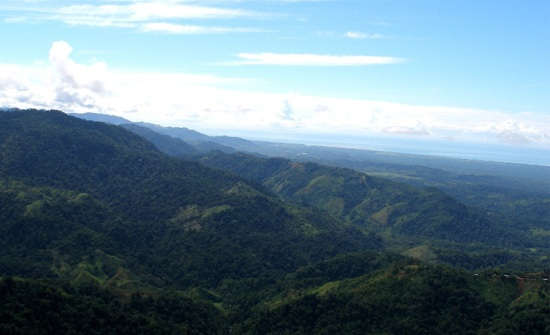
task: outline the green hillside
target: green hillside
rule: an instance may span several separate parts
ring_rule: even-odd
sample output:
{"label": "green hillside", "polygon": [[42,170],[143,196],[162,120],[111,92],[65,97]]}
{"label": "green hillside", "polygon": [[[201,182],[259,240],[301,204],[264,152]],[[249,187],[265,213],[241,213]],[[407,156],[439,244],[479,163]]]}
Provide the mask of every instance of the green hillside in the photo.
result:
{"label": "green hillside", "polygon": [[107,291],[91,286],[76,288],[51,282],[24,281],[19,279],[7,278],[0,280],[0,334],[31,334],[35,335],[50,334],[111,334],[115,335],[132,334],[226,334],[227,325],[221,312],[211,305],[193,301],[188,298],[167,294],[155,297],[136,294],[126,298],[121,298]]}
{"label": "green hillside", "polygon": [[173,137],[167,135],[163,135],[151,130],[151,129],[140,126],[130,123],[120,125],[124,128],[138,135],[155,145],[158,150],[174,157],[187,158],[199,154],[199,150],[193,146]]}
{"label": "green hillside", "polygon": [[[150,133],[137,135],[121,127],[80,120],[55,111],[28,110],[0,114],[0,333],[5,334],[142,334],[544,334],[548,329],[549,273],[505,273],[498,269],[475,273],[427,264],[433,259],[449,259],[485,268],[505,262],[509,254],[488,247],[501,235],[492,222],[435,189],[418,189],[348,170],[303,163],[216,152],[203,157],[202,164],[168,156],[140,136],[158,136]],[[407,249],[404,256],[386,252],[384,240],[373,232],[404,239],[411,237],[424,244]],[[465,242],[477,242],[476,255],[460,253]],[[455,249],[437,247],[440,239]],[[172,142],[174,152],[187,149]],[[522,265],[529,267],[529,256]],[[212,169],[201,164],[227,170]]]}
{"label": "green hillside", "polygon": [[[297,290],[296,285],[279,295],[283,297],[266,304],[247,320],[239,330],[246,334],[456,334],[547,334],[550,327],[548,308],[550,287],[539,274],[519,279],[514,276],[498,273],[473,274],[442,267],[428,266],[404,259],[362,276],[347,279],[331,280],[317,286],[313,285]],[[322,276],[322,271],[317,271],[314,276]],[[307,283],[307,275],[300,280]]]}
{"label": "green hillside", "polygon": [[[422,188],[437,188],[468,206],[478,208],[488,212],[494,219],[512,226],[514,230],[521,231],[523,238],[540,247],[545,247],[546,241],[540,238],[542,232],[550,230],[549,211],[549,193],[550,167],[472,160],[365,150],[246,140],[241,138],[224,136],[208,136],[186,128],[163,127],[146,123],[138,124],[158,133],[155,139],[149,138],[162,151],[168,154],[178,156],[181,149],[175,148],[173,137],[191,144],[195,150],[204,153],[217,150],[229,153],[237,151],[263,155],[270,157],[281,157],[300,162],[314,162],[322,165],[346,168]],[[102,115],[86,114],[75,114],[75,116],[115,124],[121,124],[120,118]],[[158,137],[161,133],[171,136],[161,141]],[[180,147],[189,146],[180,141]]]}
{"label": "green hillside", "polygon": [[[380,241],[352,227],[312,210],[289,205],[266,193],[261,186],[252,185],[235,176],[206,168],[198,164],[167,157],[141,138],[123,129],[99,123],[82,121],[59,112],[28,111],[0,114],[0,157],[0,175],[5,181],[1,186],[4,250],[10,250],[2,266],[9,270],[5,274],[20,275],[53,276],[60,273],[53,265],[57,261],[67,263],[71,270],[61,272],[70,274],[98,250],[121,260],[122,269],[152,285],[173,285],[180,287],[195,285],[218,286],[224,279],[269,276],[294,270],[299,266],[343,252],[380,247]],[[100,283],[110,279],[101,275]],[[84,277],[98,277],[91,272]],[[18,262],[21,257],[25,257],[25,263]]]}
{"label": "green hillside", "polygon": [[285,199],[315,206],[350,223],[361,225],[375,231],[404,236],[418,236],[462,242],[478,241],[495,243],[508,238],[508,234],[487,218],[482,212],[473,210],[434,188],[426,189],[415,187],[364,174],[348,169],[329,167],[313,163],[293,162],[285,159],[265,158],[243,154],[228,154],[214,153],[205,156],[200,160],[203,164],[233,172],[242,177],[262,184]]}

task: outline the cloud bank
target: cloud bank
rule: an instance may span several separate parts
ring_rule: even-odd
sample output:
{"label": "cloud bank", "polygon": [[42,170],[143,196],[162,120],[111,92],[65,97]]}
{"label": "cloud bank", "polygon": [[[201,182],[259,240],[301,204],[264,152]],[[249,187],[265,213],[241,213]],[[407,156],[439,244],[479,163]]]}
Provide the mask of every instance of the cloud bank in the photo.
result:
{"label": "cloud bank", "polygon": [[[67,42],[59,41],[52,44],[48,62],[43,65],[28,66],[0,64],[0,106],[27,108],[31,107],[58,109],[68,112],[95,112],[117,115],[130,119],[203,129],[247,130],[284,133],[319,134],[351,136],[383,136],[416,137],[439,140],[452,137],[456,141],[476,141],[486,143],[507,143],[517,145],[534,145],[550,147],[550,117],[545,115],[438,106],[409,105],[392,102],[308,96],[295,93],[287,94],[257,93],[235,88],[248,83],[247,79],[180,73],[132,72],[111,69],[104,63],[79,64],[71,58],[72,48]],[[275,62],[290,65],[301,64],[307,60],[303,58],[262,58],[248,57],[251,62]],[[340,62],[340,59],[327,59],[331,62]]]}

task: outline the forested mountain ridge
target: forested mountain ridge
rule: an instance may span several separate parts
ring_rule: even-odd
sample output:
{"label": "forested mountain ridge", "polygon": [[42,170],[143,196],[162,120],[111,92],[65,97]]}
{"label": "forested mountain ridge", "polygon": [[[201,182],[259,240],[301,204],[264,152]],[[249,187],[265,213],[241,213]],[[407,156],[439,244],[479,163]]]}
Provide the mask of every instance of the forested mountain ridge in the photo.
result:
{"label": "forested mountain ridge", "polygon": [[[199,133],[201,138],[216,141],[223,138],[226,144],[245,150],[273,152],[288,155],[296,154],[296,165],[307,165],[317,172],[314,188],[308,187],[306,193],[291,197],[287,194],[278,194],[289,200],[320,207],[350,223],[350,216],[343,217],[341,211],[333,211],[344,203],[354,203],[349,194],[342,194],[341,190],[362,188],[361,192],[364,199],[379,198],[370,205],[380,206],[374,213],[372,207],[355,211],[353,221],[364,226],[366,222],[371,230],[381,232],[392,241],[401,252],[427,261],[440,262],[473,269],[509,264],[516,268],[529,269],[522,264],[533,264],[530,260],[536,260],[538,269],[544,268],[546,244],[545,239],[548,230],[545,224],[544,211],[547,206],[543,204],[532,211],[527,210],[523,196],[515,191],[494,194],[486,183],[503,183],[503,177],[465,176],[454,176],[451,172],[419,166],[406,166],[376,162],[377,156],[386,157],[383,153],[375,154],[356,150],[339,149],[260,142],[254,142],[232,137],[210,137]],[[165,132],[170,129],[177,138],[160,134],[150,138],[158,149],[176,157],[182,157],[177,148],[186,148],[187,144],[180,139],[191,130],[177,128],[166,128],[149,124],[141,125],[154,127],[155,131]],[[260,158],[256,155],[238,154],[230,157],[248,164],[236,173],[244,173],[245,178],[262,183],[263,175],[271,173],[277,159],[269,160],[270,164],[260,164],[255,168],[253,157]],[[286,189],[291,189],[308,179],[303,176],[296,178],[300,172],[295,169],[278,178],[284,181]],[[379,181],[365,188],[364,183],[357,183],[356,172],[337,168],[348,165],[360,171],[367,166],[369,180]],[[465,206],[431,186],[442,186],[445,191],[467,201],[469,206]],[[408,231],[403,235],[403,225],[392,226],[381,224],[386,221],[408,223]],[[398,179],[399,183],[390,183],[387,178],[396,179],[399,173],[411,173],[415,175]],[[231,161],[226,167],[223,163],[217,167],[227,171],[240,165]],[[501,200],[500,195],[518,197],[513,204]],[[326,158],[327,166],[311,164],[310,159],[322,161],[321,157]],[[361,154],[374,157],[374,161],[361,161]],[[484,242],[472,244],[465,249],[463,242]],[[422,179],[428,178],[436,182],[423,184]],[[364,192],[369,188],[377,190],[376,194]],[[458,245],[445,242],[450,237],[450,241],[460,241]],[[341,157],[342,161],[330,161],[333,157]],[[347,175],[343,180],[335,177],[342,174]],[[183,157],[195,159],[200,156],[187,156]],[[519,180],[512,185],[522,186]],[[469,230],[472,225],[481,229]],[[129,128],[140,127],[128,123]],[[202,153],[214,148],[207,147]],[[542,198],[534,203],[545,202]],[[216,157],[218,153],[212,153],[211,157]],[[226,157],[222,154],[216,160]],[[416,221],[421,225],[410,224]],[[454,234],[458,228],[463,230]],[[486,207],[486,203],[495,203]],[[405,182],[415,187],[406,186]],[[515,246],[516,250],[508,249]]]}
{"label": "forested mountain ridge", "polygon": [[481,335],[498,334],[547,334],[550,328],[549,299],[549,287],[540,277],[532,282],[499,273],[470,274],[447,268],[422,265],[408,260],[402,260],[382,269],[359,277],[330,281],[305,291],[301,294],[282,294],[283,298],[272,303],[244,324],[244,334],[409,334],[477,334]]}
{"label": "forested mountain ridge", "polygon": [[[550,166],[545,166],[487,161],[415,154],[406,154],[365,149],[355,149],[343,147],[330,147],[324,146],[249,140],[243,138],[226,136],[209,136],[188,128],[178,127],[163,127],[155,124],[138,122],[137,125],[151,129],[159,133],[180,139],[188,143],[213,143],[242,152],[258,154],[270,157],[280,157],[294,160],[315,162],[326,165],[350,168],[361,171],[367,171],[391,177],[397,177],[402,180],[424,179],[431,183],[444,182],[451,178],[476,178],[485,185],[497,184],[510,190],[517,189],[547,193],[550,185]],[[95,121],[99,120],[116,125],[121,125],[121,118],[98,114],[85,113],[83,114],[70,114],[76,117]]]}
{"label": "forested mountain ridge", "polygon": [[147,296],[137,293],[132,294],[129,298],[123,299],[109,291],[92,286],[73,287],[50,282],[5,278],[0,281],[0,334],[30,334],[34,335],[63,334],[110,334],[114,335],[135,334],[227,334],[227,326],[226,319],[221,312],[212,305],[187,298],[167,294],[156,297]]}
{"label": "forested mountain ridge", "polygon": [[[365,173],[371,177],[382,177],[386,184],[389,180],[398,181],[401,185],[393,183],[385,193],[384,201],[397,202],[398,206],[380,210],[370,229],[383,230],[385,237],[390,236],[400,249],[409,245],[410,250],[401,250],[407,254],[428,261],[438,261],[471,269],[508,264],[515,268],[528,269],[530,265],[542,270],[549,263],[546,257],[547,245],[546,238],[550,229],[548,218],[550,199],[546,188],[548,168],[523,165],[474,161],[349,149],[252,141],[226,136],[208,136],[183,128],[167,128],[149,124],[142,124],[165,134],[169,129],[176,138],[159,134],[152,140],[156,147],[168,154],[182,157],[174,147],[186,147],[187,133],[191,132],[209,142],[195,142],[194,147],[203,154],[216,149],[212,141],[229,145],[234,149],[249,152],[261,152],[268,156],[292,157],[296,164],[315,163],[336,168],[344,167]],[[453,245],[442,240],[434,246],[435,239],[448,237],[433,235],[433,228],[444,225],[453,216],[465,217],[459,212],[466,212],[467,219],[463,221],[486,226],[478,234],[465,232],[450,236],[451,240],[463,242]],[[401,227],[393,229],[380,225],[389,214],[394,220],[404,213],[413,214],[405,216],[406,221],[428,218],[422,226],[428,226],[432,231],[416,231],[412,233],[394,235]],[[323,192],[309,194],[305,202],[302,196],[291,200],[319,206],[319,199],[332,199],[330,204],[320,203],[321,207],[338,207],[347,196],[343,196]],[[406,207],[395,195],[400,193],[408,194]],[[442,231],[449,232],[468,225],[452,225]],[[469,248],[464,248],[463,241],[480,241],[484,243],[470,244]],[[364,211],[355,217],[366,222]],[[329,184],[320,183],[316,188],[321,190]],[[497,175],[485,175],[493,170]],[[404,245],[405,240],[418,235]],[[243,155],[242,159],[248,161],[250,157]],[[403,183],[414,186],[413,191]],[[436,189],[451,195],[452,199]],[[490,219],[489,226],[482,224]],[[426,166],[433,163],[437,168]],[[420,195],[411,197],[416,191]],[[231,152],[224,147],[222,151]]]}
{"label": "forested mountain ridge", "polygon": [[[550,167],[473,160],[366,150],[328,147],[309,145],[246,140],[241,138],[224,136],[209,136],[186,128],[166,127],[145,123],[141,124],[155,131],[190,143],[198,152],[205,153],[214,150],[229,152],[239,151],[271,157],[282,157],[301,162],[314,162],[322,165],[348,168],[374,176],[378,176],[422,188],[434,187],[448,194],[468,206],[476,207],[488,212],[499,221],[508,221],[513,228],[508,228],[522,231],[526,238],[541,246],[545,244],[542,237],[550,233],[549,212],[550,208]],[[169,146],[173,140],[154,142],[158,148]],[[98,119],[97,115],[78,114],[74,115],[83,118]],[[103,117],[108,122],[120,125],[120,120]],[[165,152],[173,154],[174,150]]]}
{"label": "forested mountain ridge", "polygon": [[216,150],[226,152],[234,152],[235,150],[232,146],[218,140],[218,138],[209,136],[188,128],[178,127],[164,127],[154,124],[142,122],[134,123],[134,124],[141,127],[150,129],[156,133],[171,137],[182,141],[194,147],[198,151],[203,153]]}
{"label": "forested mountain ridge", "polygon": [[118,125],[128,124],[132,122],[124,118],[111,115],[96,113],[69,113],[68,115],[79,118],[91,121],[101,122],[109,124]]}
{"label": "forested mountain ridge", "polygon": [[[378,231],[389,231],[406,235],[421,236],[465,242],[477,241],[490,242],[499,241],[505,233],[499,229],[485,217],[481,211],[473,211],[450,197],[435,189],[421,189],[375,177],[370,176],[346,169],[326,167],[313,163],[292,162],[285,159],[270,159],[244,154],[227,155],[217,152],[200,158],[200,162],[205,165],[229,171],[247,179],[262,184],[287,200],[296,201],[320,208],[349,222],[364,225]],[[223,137],[210,137],[185,128],[162,127],[148,124],[141,125],[174,137],[154,142],[164,152],[175,156],[182,155],[167,147],[167,143],[182,138],[192,141],[205,141],[219,139]],[[252,142],[225,137],[225,141],[232,141],[237,146],[252,145]],[[130,130],[136,126],[126,125]],[[180,147],[186,147],[184,141]]]}
{"label": "forested mountain ridge", "polygon": [[[260,186],[248,183],[236,176],[204,167],[197,163],[171,158],[157,151],[150,143],[119,127],[76,119],[59,112],[24,111],[0,114],[0,176],[6,181],[2,185],[2,214],[7,215],[2,240],[12,256],[17,257],[21,245],[16,242],[28,224],[27,234],[20,237],[29,240],[27,253],[33,254],[27,269],[44,260],[40,255],[53,262],[53,255],[62,251],[58,245],[69,245],[66,255],[75,267],[82,259],[77,251],[89,245],[84,254],[97,248],[126,261],[131,271],[149,273],[144,278],[177,285],[195,283],[217,286],[223,278],[255,277],[264,272],[286,272],[317,259],[348,251],[380,246],[378,241],[354,228],[315,211],[286,204],[269,194]],[[48,222],[55,222],[61,227],[48,230]],[[49,235],[45,236],[37,227],[44,227]],[[69,212],[72,205],[77,213]],[[10,264],[18,264],[10,257]],[[74,238],[82,238],[75,244]],[[65,220],[72,225],[64,226]]]}
{"label": "forested mountain ridge", "polygon": [[189,158],[193,156],[199,155],[202,150],[177,138],[158,133],[146,127],[140,126],[134,123],[128,123],[122,124],[120,126],[136,134],[150,142],[153,143],[158,150],[172,156],[182,158]]}
{"label": "forested mountain ridge", "polygon": [[427,189],[417,188],[371,176],[347,169],[323,166],[315,163],[292,162],[286,159],[266,158],[245,154],[232,154],[214,153],[201,157],[200,162],[208,166],[231,171],[242,177],[262,184],[286,199],[315,206],[349,222],[365,226],[377,231],[383,231],[410,236],[421,236],[465,242],[478,241],[495,242],[503,238],[504,233],[480,211],[472,210],[436,189]]}

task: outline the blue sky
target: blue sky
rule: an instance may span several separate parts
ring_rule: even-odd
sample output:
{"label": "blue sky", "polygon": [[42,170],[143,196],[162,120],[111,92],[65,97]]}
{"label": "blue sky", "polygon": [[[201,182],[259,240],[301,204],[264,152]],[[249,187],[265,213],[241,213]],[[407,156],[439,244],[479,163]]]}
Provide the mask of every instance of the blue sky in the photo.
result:
{"label": "blue sky", "polygon": [[428,140],[550,148],[550,68],[547,63],[550,58],[550,1],[487,1],[295,0],[168,0],[164,1],[104,0],[95,1],[3,0],[0,6],[0,43],[4,46],[0,55],[0,105],[49,107],[78,112],[100,112],[161,123],[236,134],[249,132],[279,134],[325,134],[329,136],[383,136]]}

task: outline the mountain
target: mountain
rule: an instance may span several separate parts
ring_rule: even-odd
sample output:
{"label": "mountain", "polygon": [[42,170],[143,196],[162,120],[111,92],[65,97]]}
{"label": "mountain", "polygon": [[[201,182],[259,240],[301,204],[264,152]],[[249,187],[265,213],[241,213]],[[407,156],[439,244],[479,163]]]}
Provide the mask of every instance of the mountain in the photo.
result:
{"label": "mountain", "polygon": [[[384,174],[389,177],[397,175],[403,176],[404,180],[412,180],[418,177],[433,182],[437,182],[449,178],[462,176],[466,177],[493,178],[493,182],[503,183],[512,185],[500,185],[507,187],[534,190],[541,193],[547,193],[550,185],[550,167],[533,165],[497,162],[414,154],[407,154],[361,149],[357,149],[286,143],[259,141],[253,141],[237,137],[223,136],[209,136],[184,127],[164,127],[149,123],[141,122],[137,124],[163,134],[178,138],[184,141],[197,143],[204,142],[216,143],[243,152],[259,154],[271,157],[280,157],[293,160],[312,161],[328,165]],[[104,119],[105,123],[120,124],[119,118],[108,115],[88,113],[72,115],[79,117],[91,115]]]}
{"label": "mountain", "polygon": [[[177,157],[187,157],[195,155],[201,152],[203,153],[212,150],[224,150],[230,152],[234,150],[217,145],[216,143],[200,142],[194,142],[190,144],[179,139],[175,136],[167,135],[155,130],[162,129],[163,127],[148,123],[133,123],[126,119],[112,115],[93,113],[71,113],[67,115],[90,121],[100,122],[108,124],[121,126],[154,144],[157,149],[169,155]],[[195,134],[199,137],[209,138],[208,136],[183,128],[182,133],[188,133]]]}
{"label": "mountain", "polygon": [[[322,165],[348,168],[365,173],[372,177],[381,177],[413,186],[418,190],[430,190],[433,196],[442,198],[443,194],[434,189],[436,188],[467,205],[468,216],[472,218],[484,213],[485,219],[489,217],[492,223],[485,232],[477,235],[473,234],[476,241],[481,240],[507,248],[511,245],[530,248],[536,251],[537,257],[542,260],[545,253],[547,243],[545,237],[550,229],[547,213],[550,211],[546,178],[547,168],[514,164],[508,164],[389,153],[361,150],[251,141],[235,137],[219,136],[212,137],[182,128],[178,134],[184,138],[189,133],[196,137],[187,140],[193,141],[197,138],[207,141],[191,142],[194,149],[203,154],[217,150],[229,153],[239,150],[249,152],[259,152],[269,155],[281,155],[302,163],[315,162]],[[183,147],[183,151],[189,151],[184,143],[175,141],[175,138],[157,133],[156,137],[148,136],[157,148],[170,155],[183,156],[177,146]],[[489,250],[472,250],[473,254],[467,255],[461,260],[453,256],[454,264],[466,264],[475,268],[475,264],[485,263],[479,255],[487,252],[496,253]],[[503,249],[495,252],[499,254],[509,253],[506,257],[496,257],[504,261],[518,258],[518,249],[513,254],[508,250]],[[452,251],[443,251],[442,258],[446,259],[461,248],[450,246]],[[163,127],[150,124],[142,124],[154,128],[159,131],[163,131]],[[446,170],[425,166],[433,163]],[[426,246],[422,241],[418,241],[419,251]],[[483,175],[493,169],[497,175]],[[170,128],[176,136],[179,128]],[[416,212],[415,208],[408,208],[409,213]],[[520,256],[529,258],[536,255]],[[522,264],[519,260],[514,264]],[[432,246],[425,250],[432,250]]]}
{"label": "mountain", "polygon": [[505,233],[479,211],[472,210],[436,189],[421,189],[371,176],[347,169],[323,166],[315,163],[294,162],[286,159],[267,158],[244,154],[232,154],[212,153],[201,158],[200,162],[208,166],[226,170],[252,181],[260,183],[285,199],[317,207],[348,222],[366,227],[372,230],[404,236],[418,236],[462,242],[482,241],[487,242],[499,241],[505,237]]}
{"label": "mountain", "polygon": [[132,122],[124,118],[106,114],[92,113],[69,113],[69,115],[86,120],[111,124],[116,125],[120,125],[130,123]]}
{"label": "mountain", "polygon": [[158,150],[171,156],[183,158],[184,157],[191,157],[199,154],[199,150],[195,147],[177,138],[158,133],[148,128],[139,126],[137,124],[127,123],[120,126],[138,135],[155,145]]}
{"label": "mountain", "polygon": [[437,188],[466,205],[484,211],[502,226],[518,231],[530,240],[531,247],[546,248],[547,244],[543,237],[550,229],[549,212],[550,214],[550,167],[492,162],[447,158],[443,157],[412,155],[364,150],[260,142],[257,152],[264,155],[282,157],[301,162],[313,162],[323,165],[352,169],[373,176],[381,177],[420,188]]}
{"label": "mountain", "polygon": [[[487,218],[481,211],[474,211],[434,188],[417,188],[375,177],[361,174],[347,169],[331,168],[308,162],[296,163],[286,160],[254,158],[246,155],[226,155],[215,153],[202,159],[202,163],[217,168],[228,170],[250,180],[261,183],[286,199],[318,207],[349,222],[365,225],[375,231],[382,231],[409,236],[423,236],[432,238],[464,242],[480,241],[498,243],[504,240],[508,242],[519,236],[512,236]],[[262,148],[261,144],[234,137],[210,137],[185,128],[168,128],[147,124],[143,124],[151,129],[192,141],[216,140],[237,149],[249,150]],[[163,152],[178,156],[177,148],[186,148],[186,144],[173,139],[169,145],[156,145]],[[431,176],[441,175],[445,178],[450,178],[442,171],[431,169]],[[151,131],[147,139],[151,140],[154,133]],[[152,143],[160,143],[157,138]]]}
{"label": "mountain", "polygon": [[[547,213],[550,209],[550,167],[451,158],[377,151],[258,141],[252,141],[236,137],[199,135],[189,136],[189,129],[184,129],[180,132],[172,128],[172,134],[185,141],[195,140],[199,143],[216,143],[227,148],[222,149],[211,147],[199,151],[204,152],[215,150],[230,152],[227,146],[237,151],[263,155],[269,157],[280,157],[302,162],[313,162],[323,165],[353,169],[370,175],[379,176],[418,187],[436,187],[469,206],[478,207],[491,212],[502,220],[512,219],[517,228],[524,230],[550,230]],[[163,131],[162,127],[156,126],[156,131]]]}
{"label": "mountain", "polygon": [[[215,136],[210,138],[217,143],[235,149],[236,151],[247,152],[253,152],[259,149],[259,145],[255,141],[251,141],[241,138],[237,137],[225,136]],[[226,152],[228,151],[223,151]]]}
{"label": "mountain", "polygon": [[252,141],[236,137],[220,136],[208,136],[186,128],[166,128],[150,124],[143,124],[159,132],[164,132],[190,143],[201,153],[205,153],[217,150],[229,153],[237,151],[263,155],[270,157],[281,157],[305,163],[312,162],[328,166],[348,168],[374,176],[378,176],[422,188],[437,188],[470,207],[477,207],[499,220],[513,225],[515,230],[520,230],[539,247],[545,244],[540,238],[542,232],[550,231],[550,222],[547,215],[550,211],[550,167],[482,161],[420,155],[404,154],[366,150],[339,148],[259,141]]}
{"label": "mountain", "polygon": [[4,274],[71,279],[77,281],[90,281],[105,285],[117,279],[130,284],[165,285],[182,288],[197,286],[214,288],[230,280],[279,276],[307,264],[345,252],[382,247],[379,240],[350,225],[312,209],[296,206],[283,202],[262,187],[233,175],[208,168],[196,163],[169,157],[161,153],[150,143],[123,128],[102,123],[85,121],[54,111],[23,111],[0,114],[0,177],[4,182],[0,184],[2,222],[0,242],[4,252],[0,266]]}
{"label": "mountain", "polygon": [[9,112],[17,110],[16,108],[4,107],[0,107],[0,112]]}
{"label": "mountain", "polygon": [[156,297],[136,293],[125,299],[108,291],[91,286],[76,288],[65,285],[56,285],[50,282],[33,281],[10,278],[0,279],[0,334],[90,334],[110,334],[114,335],[133,334],[226,334],[227,325],[225,318],[219,310],[212,305],[194,301],[188,298],[178,296],[176,292]]}
{"label": "mountain", "polygon": [[164,127],[154,124],[140,122],[136,124],[142,127],[148,128],[152,131],[178,139],[193,146],[198,152],[205,153],[212,151],[235,152],[235,149],[222,141],[218,141],[216,137],[212,137],[190,129],[182,127]]}
{"label": "mountain", "polygon": [[[362,334],[467,334],[476,333],[482,326],[484,321],[491,317],[494,306],[485,300],[471,285],[467,274],[436,268],[426,267],[410,264],[383,271],[373,275],[338,281],[334,281],[312,290],[309,294],[294,300],[290,299],[273,307],[255,320],[249,323],[255,334],[278,334],[284,331],[293,334],[321,333]],[[341,306],[336,311],[333,306]]]}
{"label": "mountain", "polygon": [[546,334],[550,328],[548,286],[538,274],[522,278],[496,272],[472,274],[447,268],[422,265],[409,260],[405,260],[365,275],[346,279],[335,280],[298,292],[293,288],[278,295],[276,299],[269,301],[254,315],[242,323],[245,334],[455,334]]}
{"label": "mountain", "polygon": [[[137,122],[133,123],[125,119],[110,115],[104,114],[84,113],[82,114],[69,114],[69,115],[88,120],[102,122],[115,125],[121,125],[131,131],[136,132],[141,136],[148,135],[147,139],[155,144],[162,151],[170,155],[178,155],[177,151],[174,151],[176,142],[168,140],[173,143],[168,144],[164,143],[168,141],[166,138],[162,139],[157,135],[163,135],[177,139],[190,145],[197,151],[203,153],[211,151],[234,152],[237,150],[243,151],[247,151],[255,147],[255,143],[238,137],[222,136],[209,136],[194,130],[183,127],[167,127],[145,122]],[[143,129],[148,129],[156,134],[149,132],[146,133]],[[159,147],[159,142],[163,142]]]}
{"label": "mountain", "polygon": [[149,128],[159,133],[182,139],[182,140],[190,142],[206,142],[211,141],[211,137],[191,129],[183,127],[165,127],[154,124],[142,122],[138,122],[137,125],[144,127]]}
{"label": "mountain", "polygon": [[[0,113],[0,334],[80,333],[85,334],[366,334],[547,334],[550,327],[548,272],[505,273],[495,268],[476,273],[433,265],[385,250],[383,241],[369,230],[405,238],[410,236],[426,244],[406,251],[410,254],[432,254],[465,261],[465,255],[427,245],[439,239],[450,239],[458,249],[471,245],[492,245],[486,238],[498,236],[493,222],[435,189],[420,189],[347,169],[240,154],[210,152],[197,162],[188,161],[185,142],[132,125],[117,126],[82,120],[54,111],[29,110]],[[497,252],[479,253],[473,261],[508,257]],[[518,259],[528,268],[538,251],[529,249],[530,257]]]}

